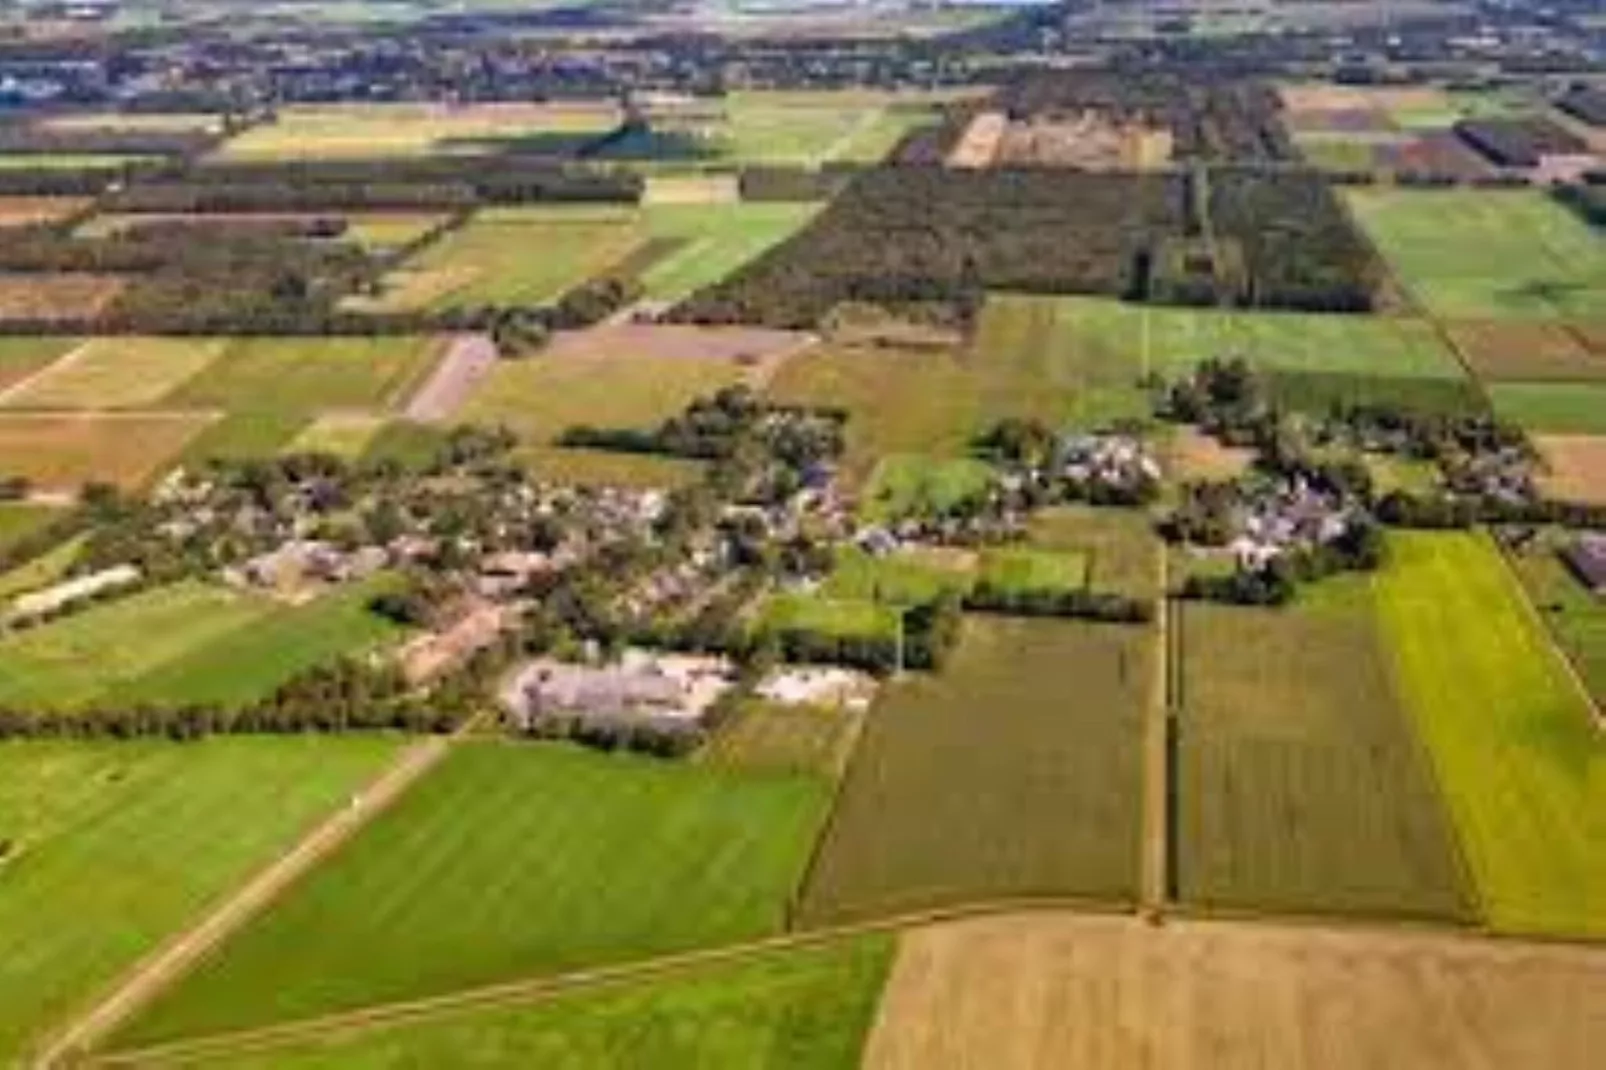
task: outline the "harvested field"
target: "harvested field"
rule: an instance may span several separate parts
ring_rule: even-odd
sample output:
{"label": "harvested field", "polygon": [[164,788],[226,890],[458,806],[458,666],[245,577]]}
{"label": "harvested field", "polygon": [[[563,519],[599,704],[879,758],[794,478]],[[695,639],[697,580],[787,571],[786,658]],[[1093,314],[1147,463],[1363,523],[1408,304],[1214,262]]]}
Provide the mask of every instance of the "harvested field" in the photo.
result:
{"label": "harvested field", "polygon": [[164,133],[221,132],[224,118],[219,114],[203,112],[142,112],[92,111],[46,116],[38,124],[45,129],[58,132],[75,133],[112,130],[135,133]]}
{"label": "harvested field", "polygon": [[0,274],[0,320],[27,320],[52,322],[90,320],[99,315],[117,298],[127,283],[119,276],[61,273],[57,274]]}
{"label": "harvested field", "polygon": [[982,168],[992,166],[997,156],[1000,143],[1009,126],[1009,119],[1003,112],[988,111],[977,115],[968,125],[958,141],[950,151],[947,161],[947,166],[961,168]]}
{"label": "harvested field", "polygon": [[1548,469],[1541,481],[1542,490],[1547,496],[1569,501],[1606,505],[1606,435],[1537,435],[1534,441]]}
{"label": "harvested field", "polygon": [[215,339],[170,338],[118,336],[90,340],[35,375],[0,392],[0,408],[50,410],[102,410],[150,407],[221,356],[226,343]]}
{"label": "harvested field", "polygon": [[556,141],[573,140],[571,135],[602,134],[617,125],[621,114],[611,102],[577,102],[573,103],[479,103],[466,105],[395,103],[312,105],[279,108],[276,122],[257,126],[230,140],[211,158],[223,162],[359,158],[493,152],[501,143],[552,135]]}
{"label": "harvested field", "polygon": [[1347,86],[1325,83],[1283,85],[1277,88],[1286,109],[1292,116],[1339,111],[1417,112],[1448,107],[1444,90],[1430,86],[1393,86],[1389,87]]}
{"label": "harvested field", "polygon": [[1590,347],[1589,338],[1567,323],[1492,321],[1450,322],[1446,327],[1452,341],[1474,373],[1484,380],[1545,381],[1606,380],[1606,349],[1596,350]]}
{"label": "harvested field", "polygon": [[219,409],[232,413],[295,413],[307,415],[332,409],[376,410],[398,406],[418,388],[435,366],[441,351],[440,340],[426,336],[388,337],[241,338],[232,341],[222,356],[167,397],[167,404]]}
{"label": "harvested field", "polygon": [[1448,1070],[1531,1067],[1580,1070],[1593,1066],[1606,1039],[1606,952],[1594,949],[1526,945],[1436,934],[1173,920],[1158,928],[1135,919],[1043,914],[961,921],[916,931],[903,941],[865,1057],[866,1070],[1050,1070],[1072,1066],[1180,1070],[1250,1066],[1294,1070],[1373,1070],[1378,1067]]}
{"label": "harvested field", "polygon": [[108,482],[130,489],[143,483],[174,457],[214,418],[206,414],[169,413],[53,415],[12,413],[0,415],[0,453],[8,473],[27,477],[39,490],[73,492],[88,482]]}
{"label": "harvested field", "polygon": [[1460,875],[1454,837],[1414,730],[1393,693],[1387,654],[1379,639],[1370,587],[1366,579],[1343,576],[1307,593],[1296,606],[1278,611],[1186,602],[1177,607],[1181,657],[1178,777],[1179,837],[1177,892],[1186,903],[1246,910],[1380,914],[1460,920],[1472,917],[1472,903]]}
{"label": "harvested field", "polygon": [[1138,882],[1140,787],[1140,719],[1154,682],[1152,634],[1146,630],[1080,623],[971,618],[965,622],[963,640],[941,676],[908,677],[886,688],[870,716],[800,904],[800,917],[806,924],[821,924],[1003,897],[1060,894],[1123,902],[1135,896]]}
{"label": "harvested field", "polygon": [[1606,435],[1606,383],[1499,383],[1489,390],[1496,414],[1533,433],[1546,434]]}
{"label": "harvested field", "polygon": [[0,394],[41,371],[79,345],[75,339],[53,337],[0,336]]}
{"label": "harvested field", "polygon": [[1171,161],[1173,135],[1169,129],[1133,122],[1115,122],[1105,113],[1089,110],[1074,115],[1049,113],[1007,123],[998,139],[992,162],[1002,166],[1040,166],[1095,170],[1139,171],[1166,167]]}
{"label": "harvested field", "polygon": [[1606,931],[1606,850],[1602,850],[1600,763],[1606,760],[1606,741],[1592,721],[1592,711],[1520,588],[1486,535],[1390,533],[1390,566],[1377,580],[1382,621],[1402,700],[1425,741],[1475,882],[1484,918],[1501,931],[1600,936]]}
{"label": "harvested field", "polygon": [[496,981],[754,939],[777,931],[830,794],[823,778],[721,770],[554,746],[490,742],[459,745],[435,770],[151,1007],[126,1033],[126,1042],[140,1043],[276,1022],[385,1001],[448,992]]}
{"label": "harvested field", "polygon": [[741,196],[738,178],[733,174],[713,174],[709,175],[648,175],[642,197],[642,203],[647,206],[682,205],[714,205],[731,206],[740,202]]}
{"label": "harvested field", "polygon": [[89,198],[50,196],[22,196],[0,195],[0,228],[23,226],[56,222],[76,214],[92,203]]}

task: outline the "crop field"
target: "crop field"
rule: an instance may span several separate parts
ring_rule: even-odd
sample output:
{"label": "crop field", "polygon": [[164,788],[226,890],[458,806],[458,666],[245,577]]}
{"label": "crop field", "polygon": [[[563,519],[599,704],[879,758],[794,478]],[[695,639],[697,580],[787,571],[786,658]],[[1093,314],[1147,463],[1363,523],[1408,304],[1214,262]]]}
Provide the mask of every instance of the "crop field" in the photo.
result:
{"label": "crop field", "polygon": [[76,153],[36,154],[0,154],[0,171],[13,170],[32,170],[43,169],[65,171],[109,171],[129,165],[149,161],[153,157],[125,154]]}
{"label": "crop field", "polygon": [[489,743],[458,746],[444,763],[150,1009],[125,1038],[133,1044],[288,1019],[394,999],[422,996],[517,977],[754,938],[778,930],[828,800],[827,782],[815,777],[741,773],[541,745]]}
{"label": "crop field", "polygon": [[1087,587],[1090,578],[1089,557],[1085,553],[1009,547],[984,550],[980,559],[979,580],[1002,590],[1027,592],[1076,590]]}
{"label": "crop field", "polygon": [[424,381],[441,354],[438,340],[426,337],[286,338],[256,337],[232,341],[222,356],[167,397],[165,404],[222,410],[234,413],[309,413],[347,409],[382,409],[400,404]]}
{"label": "crop field", "polygon": [[821,591],[829,598],[862,600],[897,605],[916,605],[932,602],[945,592],[966,592],[974,582],[975,556],[965,551],[928,548],[901,550],[885,556],[873,556],[855,546],[838,549],[833,568]]}
{"label": "crop field", "polygon": [[1606,505],[1606,435],[1539,435],[1533,439],[1547,470],[1540,477],[1541,487],[1548,496],[1562,500]]}
{"label": "crop field", "polygon": [[655,1070],[699,1070],[713,1066],[741,1070],[856,1070],[894,951],[891,938],[872,936],[816,948],[800,949],[613,986],[599,992],[575,993],[534,1004],[453,1014],[396,1027],[336,1034],[311,1043],[268,1048],[257,1054],[202,1062],[209,1067],[361,1070],[417,1063],[428,1065],[517,1065],[580,1070],[587,1067],[651,1067]]}
{"label": "crop field", "polygon": [[1136,919],[1036,913],[938,924],[909,934],[900,948],[866,1053],[865,1070],[928,1070],[935,1067],[986,1067],[990,1070],[1032,1070],[1045,1067],[1275,1067],[1281,1070],[1366,1070],[1386,1066],[1430,1070],[1528,1066],[1580,1070],[1593,1066],[1606,1035],[1593,995],[1606,983],[1606,958],[1597,949],[1521,946],[1438,934],[1174,920],[1157,927]]}
{"label": "crop field", "polygon": [[1509,321],[1452,322],[1445,327],[1458,350],[1478,378],[1491,381],[1606,381],[1606,348],[1592,348],[1590,338],[1570,324],[1544,321],[1524,322]]}
{"label": "crop field", "polygon": [[387,277],[380,296],[347,299],[352,308],[381,312],[494,305],[540,305],[554,301],[567,291],[625,260],[643,239],[630,214],[612,209],[502,208],[481,211],[467,225],[442,237]]}
{"label": "crop field", "polygon": [[126,284],[122,278],[109,275],[60,273],[56,274],[0,274],[0,320],[51,321],[78,321],[100,315],[118,296]]}
{"label": "crop field", "polygon": [[20,1065],[22,1053],[146,953],[284,850],[320,818],[346,803],[352,791],[377,773],[399,742],[377,737],[342,739],[285,737],[256,739],[217,738],[182,745],[151,741],[10,743],[0,746],[0,833],[10,844],[0,883],[0,964],[0,1061]]}
{"label": "crop field", "polygon": [[246,459],[267,457],[279,453],[313,422],[314,416],[305,412],[273,412],[249,410],[225,415],[213,421],[191,439],[177,459],[178,463],[189,465],[203,462],[209,459]]}
{"label": "crop field", "polygon": [[15,409],[56,410],[96,410],[137,408],[155,403],[215,361],[222,353],[226,343],[216,339],[115,337],[91,339],[40,372],[0,393],[0,406]]}
{"label": "crop field", "polygon": [[177,585],[149,590],[0,639],[0,702],[31,708],[67,708],[121,695],[124,687],[159,668],[177,662],[231,632],[267,618],[274,610],[273,602],[192,580]]}
{"label": "crop field", "polygon": [[654,455],[543,446],[524,446],[514,450],[514,457],[528,471],[538,478],[580,486],[602,486],[644,489],[673,489],[697,482],[705,469],[698,461]]}
{"label": "crop field", "polygon": [[1426,742],[1476,884],[1483,915],[1503,932],[1606,934],[1606,853],[1600,850],[1601,779],[1597,768],[1606,757],[1606,744],[1591,724],[1591,712],[1520,589],[1485,536],[1394,533],[1391,565],[1378,582],[1381,616],[1403,699]]}
{"label": "crop field", "polygon": [[1497,383],[1488,390],[1497,415],[1537,434],[1592,435],[1606,434],[1606,383]]}
{"label": "crop field", "polygon": [[424,236],[447,217],[439,213],[398,211],[341,213],[299,212],[277,213],[260,212],[246,213],[213,212],[197,213],[100,213],[75,229],[75,236],[90,238],[106,237],[156,225],[187,224],[198,228],[241,223],[251,224],[277,221],[303,223],[332,218],[342,218],[347,225],[341,239],[372,248],[390,248],[405,245]]}
{"label": "crop field", "polygon": [[1544,319],[1588,318],[1606,307],[1606,247],[1584,222],[1540,192],[1476,190],[1351,190],[1344,193],[1348,205],[1418,303],[1434,315],[1457,319],[1527,318]]}
{"label": "crop field", "polygon": [[386,424],[387,418],[379,415],[357,412],[337,412],[322,414],[298,434],[285,448],[287,452],[305,453],[310,452],[329,453],[351,461],[363,456],[370,445]]}
{"label": "crop field", "polygon": [[863,493],[862,511],[868,518],[889,520],[911,515],[946,511],[989,489],[993,478],[993,469],[982,461],[970,459],[946,459],[916,454],[895,454],[883,458],[876,466]]}
{"label": "crop field", "polygon": [[739,358],[682,359],[661,357],[638,350],[609,348],[605,351],[565,353],[554,350],[529,360],[499,362],[468,400],[460,417],[471,421],[506,424],[531,444],[551,443],[566,430],[581,425],[609,428],[650,428],[681,412],[692,401],[731,385],[748,382],[762,370]]}
{"label": "crop field", "polygon": [[403,637],[403,629],[366,609],[380,582],[371,582],[345,587],[298,606],[274,606],[266,612],[252,615],[235,626],[188,645],[179,655],[162,660],[101,694],[128,701],[145,701],[158,704],[214,704],[230,707],[258,700],[295,675],[344,656],[354,656],[390,645]]}
{"label": "crop field", "polygon": [[84,209],[92,202],[87,198],[60,196],[28,196],[0,195],[0,229],[10,227],[52,223],[65,219]]}
{"label": "crop field", "polygon": [[0,396],[20,382],[36,374],[73,349],[77,344],[73,339],[19,336],[15,337],[0,337]]}
{"label": "crop field", "polygon": [[884,638],[897,636],[900,627],[901,615],[895,606],[866,600],[833,598],[810,594],[783,594],[772,595],[765,603],[759,618],[762,627],[777,630],[800,630],[842,637]]}
{"label": "crop field", "polygon": [[19,595],[48,586],[58,581],[75,562],[82,548],[82,537],[75,537],[67,540],[6,572],[0,572],[0,601],[8,601]]}
{"label": "crop field", "polygon": [[649,300],[678,302],[704,286],[714,283],[797,231],[817,213],[818,205],[782,203],[740,203],[707,205],[675,204],[648,205],[643,214],[644,230],[650,239],[679,243],[677,248],[649,266],[640,276]]}
{"label": "crop field", "polygon": [[1326,414],[1336,407],[1384,405],[1428,414],[1457,415],[1489,412],[1489,403],[1481,383],[1471,378],[1423,378],[1378,377],[1359,373],[1295,372],[1273,370],[1264,377],[1268,396],[1287,411]]}
{"label": "crop field", "polygon": [[1087,560],[1088,584],[1094,589],[1150,600],[1160,597],[1160,568],[1163,545],[1155,534],[1151,519],[1143,512],[1075,506],[1044,510],[1033,518],[1029,532],[1030,545],[1052,551],[1081,555]]}
{"label": "crop field", "polygon": [[257,126],[230,140],[211,158],[223,162],[423,156],[441,153],[490,152],[501,143],[549,135],[601,134],[619,122],[619,110],[609,103],[487,103],[466,105],[379,103],[369,104],[294,106],[280,109],[275,123]]}
{"label": "crop field", "polygon": [[1531,550],[1509,555],[1511,562],[1531,601],[1539,611],[1549,631],[1582,679],[1598,708],[1606,710],[1606,602],[1597,597],[1584,586],[1559,556],[1560,542],[1543,539]]}
{"label": "crop field", "polygon": [[870,163],[882,159],[909,130],[935,120],[937,112],[905,103],[894,107],[891,95],[859,92],[811,91],[783,92],[747,91],[730,93],[721,101],[722,115],[711,122],[691,122],[687,127],[706,137],[722,157],[745,164],[814,166],[830,162]]}
{"label": "crop field", "polygon": [[54,507],[12,502],[0,502],[0,550],[5,549],[24,537],[49,523],[58,513]]}
{"label": "crop field", "polygon": [[733,718],[722,726],[698,756],[698,760],[713,766],[795,773],[815,773],[835,780],[840,777],[850,757],[865,715],[843,708],[819,706],[791,706],[756,700],[745,703]]}
{"label": "crop field", "polygon": [[1208,907],[1467,918],[1472,908],[1459,873],[1455,841],[1420,746],[1392,691],[1387,654],[1379,642],[1370,587],[1365,579],[1347,577],[1328,581],[1291,608],[1275,611],[1186,602],[1177,609],[1181,631],[1178,892],[1183,900]]}
{"label": "crop field", "polygon": [[113,130],[125,132],[150,133],[219,132],[222,128],[222,115],[204,112],[132,112],[103,111],[99,112],[79,112],[45,117],[37,124],[45,130],[67,133]]}
{"label": "crop field", "polygon": [[1153,638],[1149,631],[1077,622],[967,619],[963,640],[941,676],[910,678],[891,685],[871,713],[801,902],[801,917],[810,924],[845,921],[969,901],[1018,896],[1062,894],[1123,901],[1136,895],[1140,800],[1139,721],[1153,683]]}
{"label": "crop field", "polygon": [[64,415],[9,413],[0,415],[0,457],[5,458],[6,474],[26,477],[40,490],[75,491],[87,482],[107,482],[130,488],[141,484],[182,450],[187,442],[208,423],[210,416],[172,413],[155,413],[100,415],[86,414]]}

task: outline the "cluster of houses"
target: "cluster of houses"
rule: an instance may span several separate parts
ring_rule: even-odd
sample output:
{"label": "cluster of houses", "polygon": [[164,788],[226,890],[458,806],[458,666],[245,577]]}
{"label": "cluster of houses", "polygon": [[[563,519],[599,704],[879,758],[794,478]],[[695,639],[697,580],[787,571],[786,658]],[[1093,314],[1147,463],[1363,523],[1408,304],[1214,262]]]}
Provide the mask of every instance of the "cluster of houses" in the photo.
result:
{"label": "cluster of houses", "polygon": [[554,719],[580,719],[601,715],[628,721],[692,724],[700,721],[719,698],[735,687],[735,667],[727,658],[655,653],[632,649],[610,663],[574,663],[545,658],[528,661],[512,677],[504,692],[504,702],[514,726],[523,731],[535,731],[543,721]]}
{"label": "cluster of houses", "polygon": [[1356,506],[1335,492],[1317,488],[1301,475],[1248,480],[1235,519],[1237,532],[1226,547],[1240,567],[1247,571],[1260,571],[1274,559],[1291,550],[1311,548],[1336,542],[1346,534],[1357,517]]}

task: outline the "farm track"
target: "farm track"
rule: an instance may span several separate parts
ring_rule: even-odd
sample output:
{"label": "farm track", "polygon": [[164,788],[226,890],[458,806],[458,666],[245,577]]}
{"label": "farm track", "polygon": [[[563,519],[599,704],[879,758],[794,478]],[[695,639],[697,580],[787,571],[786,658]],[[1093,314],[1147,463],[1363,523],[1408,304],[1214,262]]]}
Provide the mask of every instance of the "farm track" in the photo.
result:
{"label": "farm track", "polygon": [[[822,947],[862,936],[908,933],[946,924],[989,919],[1096,915],[1139,923],[1129,909],[1100,908],[1085,901],[1065,899],[1022,899],[985,902],[776,936],[723,947],[678,953],[640,961],[486,986],[433,997],[384,1004],[281,1024],[84,1057],[77,1064],[89,1067],[169,1067],[262,1053],[287,1045],[310,1043],[362,1032],[465,1014],[537,1004],[573,994],[605,991],[638,982],[670,979],[702,968],[738,964],[756,957]],[[1597,964],[1606,954],[1599,944],[1497,937],[1441,925],[1403,922],[1389,925],[1339,919],[1188,912],[1177,920],[1184,926],[1208,926],[1254,933],[1272,923],[1281,933],[1308,931],[1313,938],[1399,941],[1497,956],[1526,951]]]}
{"label": "farm track", "polygon": [[110,1035],[124,1021],[184,975],[213,949],[246,925],[283,893],[379,816],[447,755],[453,741],[462,738],[479,719],[474,717],[451,737],[430,737],[409,746],[389,768],[354,796],[350,805],[331,815],[272,863],[209,912],[201,921],[167,941],[141,960],[92,1005],[56,1033],[32,1059],[32,1066],[43,1068],[64,1065]]}
{"label": "farm track", "polygon": [[1143,738],[1143,849],[1140,901],[1146,911],[1157,915],[1170,899],[1175,877],[1171,863],[1174,856],[1172,810],[1172,771],[1170,757],[1170,721],[1174,714],[1170,684],[1173,668],[1171,605],[1166,593],[1169,583],[1167,555],[1162,552],[1158,557],[1159,596],[1156,601],[1156,649],[1154,690],[1145,706]]}

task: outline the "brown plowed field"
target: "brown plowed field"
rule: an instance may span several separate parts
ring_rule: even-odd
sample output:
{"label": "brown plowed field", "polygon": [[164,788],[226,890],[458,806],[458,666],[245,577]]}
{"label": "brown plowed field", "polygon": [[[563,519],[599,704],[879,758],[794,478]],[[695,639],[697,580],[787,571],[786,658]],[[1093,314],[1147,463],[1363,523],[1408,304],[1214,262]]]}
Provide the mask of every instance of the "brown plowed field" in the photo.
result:
{"label": "brown plowed field", "polygon": [[1450,934],[1321,929],[1256,923],[1176,922],[1155,928],[1136,919],[1044,914],[970,920],[923,929],[905,937],[866,1055],[868,1070],[1103,1070],[1207,1070],[1238,1066],[1276,1070],[1528,1070],[1583,1070],[1597,1065],[1606,1045],[1606,949],[1518,944]]}
{"label": "brown plowed field", "polygon": [[1547,496],[1567,501],[1606,505],[1606,436],[1586,435],[1543,435],[1535,437],[1535,443],[1550,469],[1541,480],[1542,488]]}
{"label": "brown plowed field", "polygon": [[1449,324],[1447,330],[1457,349],[1475,374],[1484,379],[1522,381],[1547,380],[1571,381],[1606,380],[1606,328],[1579,329],[1569,324],[1539,321],[1463,321]]}

